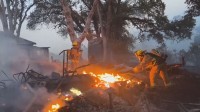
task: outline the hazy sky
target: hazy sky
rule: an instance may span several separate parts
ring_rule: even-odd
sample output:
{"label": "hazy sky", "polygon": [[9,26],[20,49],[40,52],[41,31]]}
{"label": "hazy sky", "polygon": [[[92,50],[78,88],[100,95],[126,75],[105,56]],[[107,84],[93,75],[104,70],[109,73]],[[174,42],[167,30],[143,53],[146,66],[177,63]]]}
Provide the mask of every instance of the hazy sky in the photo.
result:
{"label": "hazy sky", "polygon": [[[71,44],[69,40],[64,37],[62,37],[58,34],[56,33],[57,31],[53,29],[49,29],[45,26],[39,29],[41,30],[37,30],[31,31],[33,30],[27,30],[26,27],[26,23],[24,23],[23,26],[21,33],[21,37],[35,42],[37,43],[37,46],[42,47],[50,47],[50,52],[57,54],[63,50],[63,49],[67,49],[71,48]],[[186,6],[184,3],[185,0],[163,0],[166,4],[166,15],[171,19],[175,16],[179,15],[183,15],[185,10],[186,10]],[[183,43],[183,42],[179,44],[173,43],[175,42],[169,43],[175,45],[175,47],[180,47],[180,48],[184,45],[189,45],[189,42],[187,42],[188,40]],[[0,30],[2,30],[1,25],[0,23]],[[147,46],[149,45],[144,45]],[[142,46],[144,46],[143,44]]]}
{"label": "hazy sky", "polygon": [[162,1],[166,4],[166,8],[165,12],[166,14],[169,18],[170,19],[171,19],[175,16],[184,14],[184,12],[186,9],[186,4],[184,4],[185,0],[164,0]]}

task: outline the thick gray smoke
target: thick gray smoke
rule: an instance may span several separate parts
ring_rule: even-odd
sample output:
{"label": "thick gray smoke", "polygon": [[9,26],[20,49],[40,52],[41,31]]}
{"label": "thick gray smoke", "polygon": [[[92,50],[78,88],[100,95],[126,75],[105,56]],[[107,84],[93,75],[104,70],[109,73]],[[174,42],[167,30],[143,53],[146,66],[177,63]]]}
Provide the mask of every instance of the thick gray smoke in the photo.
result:
{"label": "thick gray smoke", "polygon": [[[52,73],[51,72],[55,71],[60,73],[61,71],[60,66],[55,64],[56,63],[50,63],[48,56],[44,56],[45,53],[42,52],[47,52],[35,46],[27,44],[27,45],[21,42],[20,44],[19,41],[20,40],[15,39],[18,37],[10,37],[10,36],[0,32],[0,71],[3,71],[8,74],[13,74],[21,72],[25,72],[28,66],[30,66],[30,69],[33,69],[38,72],[42,74],[48,75]],[[46,53],[47,55],[49,54],[47,53]],[[21,40],[23,40],[22,38]],[[3,34],[5,35],[2,35]]]}
{"label": "thick gray smoke", "polygon": [[[48,98],[53,96],[51,95],[53,94],[48,93],[46,89],[47,88],[42,88],[34,89],[30,87],[27,83],[23,83],[23,84],[19,81],[15,81],[13,77],[13,73],[14,74],[22,72],[25,72],[29,65],[29,69],[32,69],[37,72],[44,75],[50,75],[52,71],[56,72],[60,72],[62,67],[61,68],[59,64],[52,63],[46,59],[43,58],[35,59],[39,57],[34,57],[34,53],[35,54],[39,53],[34,51],[27,52],[29,49],[30,51],[29,47],[33,47],[34,49],[34,46],[30,46],[21,44],[19,44],[16,38],[10,37],[7,35],[2,35],[0,31],[0,82],[1,82],[5,83],[6,87],[7,88],[2,88],[4,87],[0,85],[0,112],[38,112],[36,111],[42,110],[43,106],[48,102]],[[5,74],[7,75],[3,75],[3,71]],[[40,61],[35,61],[35,60],[39,60]],[[28,54],[31,53],[33,54]],[[7,80],[9,81],[4,81]]]}
{"label": "thick gray smoke", "polygon": [[17,45],[16,41],[13,40],[9,38],[3,38],[5,37],[1,38],[0,47],[0,69],[9,74],[13,74],[19,72],[25,71],[26,69],[26,68],[30,62],[30,60],[26,53],[23,49],[20,49],[20,46]]}
{"label": "thick gray smoke", "polygon": [[0,112],[41,112],[41,111],[48,102],[49,102],[50,98],[55,97],[57,97],[53,94],[51,94],[47,92],[46,88],[43,88],[33,89],[27,84],[20,85],[12,84],[13,85],[9,85],[9,88],[1,90],[0,102]]}

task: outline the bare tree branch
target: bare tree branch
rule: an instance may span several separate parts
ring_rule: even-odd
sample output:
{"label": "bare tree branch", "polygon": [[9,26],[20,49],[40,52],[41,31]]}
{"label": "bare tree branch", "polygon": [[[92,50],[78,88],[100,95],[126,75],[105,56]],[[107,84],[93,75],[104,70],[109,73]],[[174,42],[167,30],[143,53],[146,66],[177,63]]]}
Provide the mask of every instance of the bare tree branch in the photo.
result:
{"label": "bare tree branch", "polygon": [[63,9],[63,16],[64,14],[66,21],[65,19],[66,23],[67,27],[68,25],[67,30],[68,34],[69,32],[70,38],[72,42],[76,40],[77,38],[76,33],[75,35],[73,20],[71,14],[71,9],[69,7],[68,3],[65,2],[65,0],[60,0],[61,5]]}
{"label": "bare tree branch", "polygon": [[93,3],[92,9],[90,11],[86,20],[86,22],[84,30],[80,37],[78,39],[79,43],[83,43],[82,42],[85,38],[86,37],[89,30],[93,15],[94,15],[95,10],[98,3],[98,0],[95,0]]}

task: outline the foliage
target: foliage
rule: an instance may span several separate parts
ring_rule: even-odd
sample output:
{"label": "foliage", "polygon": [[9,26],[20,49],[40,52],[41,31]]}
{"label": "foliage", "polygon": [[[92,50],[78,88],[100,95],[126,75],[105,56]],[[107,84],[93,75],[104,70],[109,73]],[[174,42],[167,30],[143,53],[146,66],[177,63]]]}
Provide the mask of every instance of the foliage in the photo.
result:
{"label": "foliage", "polygon": [[195,17],[198,16],[200,16],[200,1],[198,0],[186,0],[185,3],[188,4],[188,8],[187,13]]}
{"label": "foliage", "polygon": [[200,66],[200,59],[199,61],[200,57],[200,45],[194,44],[192,44],[189,51],[187,52],[187,56],[189,56],[185,58],[190,62],[192,62],[194,65],[199,66]]}
{"label": "foliage", "polygon": [[191,45],[188,51],[187,52],[183,52],[182,50],[182,54],[186,57],[186,61],[189,62],[191,63],[189,64],[192,64],[196,66],[200,66],[200,59],[199,61],[200,57],[200,33],[198,32],[199,30],[199,28],[194,29],[197,31],[195,35],[194,36],[194,41],[195,42],[191,43]]}
{"label": "foliage", "polygon": [[[175,19],[170,22],[164,12],[165,10],[165,4],[160,0],[100,0],[99,4],[103,26],[101,26],[100,19],[98,13],[95,13],[92,20],[92,24],[90,30],[91,30],[90,34],[93,36],[88,36],[90,41],[93,38],[98,38],[102,36],[102,27],[104,27],[106,35],[107,43],[107,47],[115,54],[124,54],[123,50],[126,52],[125,54],[129,53],[131,47],[132,49],[134,40],[132,33],[134,31],[139,32],[138,35],[133,35],[137,38],[142,41],[150,38],[154,39],[159,43],[163,44],[165,39],[182,40],[186,38],[190,38],[192,30],[195,24],[195,21],[191,15],[187,14],[179,19]],[[63,15],[61,6],[57,0],[44,0],[37,4],[34,10],[30,15],[28,21],[27,27],[30,29],[35,29],[39,25],[44,24],[48,25],[50,24],[59,29],[59,33],[63,35],[67,35],[68,33],[66,29],[67,23],[66,25],[65,19]],[[85,25],[85,20],[88,15],[88,13],[91,9],[94,0],[66,0],[70,6],[75,27],[76,33],[80,34],[83,30]]]}
{"label": "foliage", "polygon": [[6,31],[7,31],[14,35],[15,34],[16,34],[18,38],[20,36],[21,28],[22,24],[26,18],[28,14],[28,12],[35,4],[36,3],[39,1],[35,0],[1,0],[0,3],[0,18],[3,26],[3,30]]}
{"label": "foliage", "polygon": [[[47,25],[52,24],[54,25],[54,28],[58,28],[60,34],[65,35],[67,34],[66,29],[65,17],[64,16],[62,12],[62,8],[60,4],[59,5],[59,1],[55,0],[44,0],[46,1],[42,1],[37,4],[35,9],[30,15],[28,19],[28,22],[27,27],[30,29],[35,30],[38,25],[45,24]],[[82,11],[80,15],[76,11],[72,10],[72,17],[74,21],[75,25],[75,31],[76,29],[77,33],[81,33],[83,30],[83,26],[81,24],[85,22],[83,18],[83,17],[86,18],[86,14],[85,16]],[[71,2],[72,7],[76,2]]]}
{"label": "foliage", "polygon": [[[113,4],[113,20],[118,22],[119,19],[127,24],[120,24],[123,25],[127,25],[132,26],[140,31],[138,38],[142,40],[148,39],[145,37],[156,39],[158,43],[162,43],[164,38],[171,39],[183,39],[191,36],[191,31],[194,25],[195,21],[191,16],[187,15],[178,20],[169,21],[165,15],[164,16],[165,4],[160,0],[127,0],[123,1],[117,0]],[[66,26],[64,18],[62,14],[62,9],[57,0],[46,0],[39,3],[29,17],[28,28],[35,29],[39,25],[44,23],[47,24],[53,23],[54,27],[59,29],[59,32],[65,35],[67,34],[66,30]],[[93,0],[77,0],[75,1],[70,1],[71,8],[72,10],[72,14],[75,26],[75,30],[79,33],[83,31],[85,21],[83,20],[87,17],[87,13],[91,8]],[[103,12],[104,21],[106,21],[106,13],[108,10],[108,2],[104,1],[101,5]],[[98,22],[97,15],[93,18],[94,26]]]}

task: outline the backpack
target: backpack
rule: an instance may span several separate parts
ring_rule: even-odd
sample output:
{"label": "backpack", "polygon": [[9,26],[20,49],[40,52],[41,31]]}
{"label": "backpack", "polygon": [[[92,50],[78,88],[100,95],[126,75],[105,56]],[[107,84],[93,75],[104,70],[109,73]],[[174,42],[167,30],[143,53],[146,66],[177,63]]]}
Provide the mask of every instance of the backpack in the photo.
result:
{"label": "backpack", "polygon": [[148,55],[154,58],[155,60],[156,58],[156,64],[160,64],[165,62],[166,60],[166,58],[164,58],[161,56],[157,55],[153,53],[146,53],[146,55]]}

